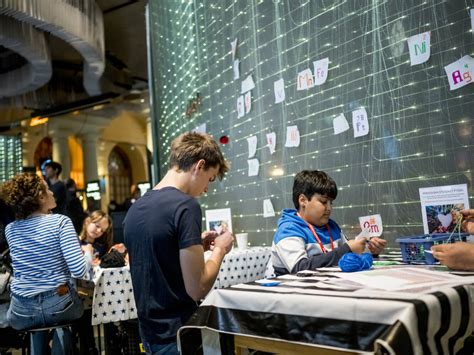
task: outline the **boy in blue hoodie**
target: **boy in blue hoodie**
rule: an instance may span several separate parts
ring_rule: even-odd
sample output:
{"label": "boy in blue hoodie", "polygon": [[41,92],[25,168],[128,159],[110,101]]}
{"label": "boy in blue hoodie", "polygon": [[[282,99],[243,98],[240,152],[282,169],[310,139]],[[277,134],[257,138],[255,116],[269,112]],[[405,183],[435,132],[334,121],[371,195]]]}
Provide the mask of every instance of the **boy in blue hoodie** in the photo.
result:
{"label": "boy in blue hoodie", "polygon": [[278,223],[278,228],[272,244],[272,262],[276,274],[281,275],[306,270],[312,270],[321,267],[337,266],[339,260],[344,254],[349,252],[362,253],[367,246],[371,253],[379,254],[387,243],[384,239],[373,237],[367,244],[365,238],[353,240],[347,240],[337,223],[329,218],[332,211],[332,201],[337,197],[337,186],[333,179],[324,172],[315,170],[311,171],[305,170],[298,173],[295,177],[293,187],[293,201],[296,209],[284,209]]}

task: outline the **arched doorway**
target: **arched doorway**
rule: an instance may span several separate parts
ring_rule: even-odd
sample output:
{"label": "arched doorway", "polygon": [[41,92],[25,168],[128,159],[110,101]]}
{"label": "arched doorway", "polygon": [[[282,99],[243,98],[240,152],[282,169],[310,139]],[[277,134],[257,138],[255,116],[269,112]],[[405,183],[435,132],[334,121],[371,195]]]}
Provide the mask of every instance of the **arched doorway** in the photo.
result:
{"label": "arched doorway", "polygon": [[122,149],[115,145],[110,154],[108,160],[108,169],[110,193],[110,201],[114,201],[119,204],[122,204],[130,195],[130,189],[132,181],[132,174],[130,160]]}

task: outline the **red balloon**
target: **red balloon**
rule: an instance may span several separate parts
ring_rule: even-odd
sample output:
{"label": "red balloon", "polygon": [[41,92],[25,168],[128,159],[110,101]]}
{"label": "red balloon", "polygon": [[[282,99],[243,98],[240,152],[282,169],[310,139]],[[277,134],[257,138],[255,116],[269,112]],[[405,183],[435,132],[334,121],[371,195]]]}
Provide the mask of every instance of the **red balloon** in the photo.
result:
{"label": "red balloon", "polygon": [[226,135],[222,136],[219,138],[219,142],[224,145],[228,143],[229,141],[229,140],[228,136],[224,136]]}

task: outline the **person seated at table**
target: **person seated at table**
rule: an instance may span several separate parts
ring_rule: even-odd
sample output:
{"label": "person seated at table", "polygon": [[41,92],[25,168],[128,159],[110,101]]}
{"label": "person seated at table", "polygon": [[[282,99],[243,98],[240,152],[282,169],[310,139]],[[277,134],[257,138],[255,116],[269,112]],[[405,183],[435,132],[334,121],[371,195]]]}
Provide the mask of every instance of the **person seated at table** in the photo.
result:
{"label": "person seated at table", "polygon": [[92,245],[94,252],[94,264],[99,264],[101,259],[111,248],[113,243],[112,232],[112,221],[109,215],[99,209],[91,213],[89,217],[86,218],[83,223],[83,227],[79,238],[83,246],[88,244]]}
{"label": "person seated at table", "polygon": [[[197,308],[197,303],[209,292],[217,277],[223,258],[232,249],[233,235],[228,231],[218,235],[216,231],[201,233],[202,216],[200,206],[196,198],[208,191],[209,184],[218,178],[222,179],[229,168],[228,164],[214,139],[210,135],[193,132],[185,133],[174,139],[171,145],[170,168],[160,182],[132,205],[125,218],[124,225],[125,244],[128,249],[133,288],[138,314],[140,334],[145,350],[148,354],[178,354],[176,334],[179,328],[185,324]],[[205,262],[204,251],[213,245],[211,256]]]}
{"label": "person seated at table", "polygon": [[295,175],[292,195],[295,209],[284,209],[278,223],[278,228],[274,236],[272,247],[272,263],[276,274],[281,275],[306,270],[313,270],[320,267],[336,266],[342,255],[349,252],[360,253],[364,252],[367,246],[370,252],[377,255],[382,251],[387,242],[382,239],[374,237],[368,242],[363,238],[352,240],[347,240],[336,222],[329,218],[332,211],[332,204],[337,195],[337,186],[333,179],[324,172],[316,170],[312,171],[304,170]]}
{"label": "person seated at table", "polygon": [[[441,244],[432,246],[433,256],[443,264],[454,270],[474,270],[474,244],[463,242],[457,242],[455,243]],[[474,235],[474,209],[464,210],[460,212],[463,218],[461,225],[463,231]]]}
{"label": "person seated at table", "polygon": [[[46,182],[36,175],[24,173],[16,176],[2,185],[1,192],[7,205],[13,210],[16,220],[7,225],[5,232],[10,251],[14,276],[11,285],[11,301],[7,316],[8,321],[14,329],[21,330],[47,327],[71,322],[82,315],[83,307],[74,285],[72,278],[82,278],[87,272],[92,262],[92,246],[86,246],[81,249],[74,227],[69,217],[59,214],[51,214],[51,210],[56,207],[56,201]],[[53,340],[52,354],[69,354],[72,349],[72,341],[70,331],[66,328],[56,328]],[[48,336],[48,331],[31,332],[31,354],[45,354]]]}

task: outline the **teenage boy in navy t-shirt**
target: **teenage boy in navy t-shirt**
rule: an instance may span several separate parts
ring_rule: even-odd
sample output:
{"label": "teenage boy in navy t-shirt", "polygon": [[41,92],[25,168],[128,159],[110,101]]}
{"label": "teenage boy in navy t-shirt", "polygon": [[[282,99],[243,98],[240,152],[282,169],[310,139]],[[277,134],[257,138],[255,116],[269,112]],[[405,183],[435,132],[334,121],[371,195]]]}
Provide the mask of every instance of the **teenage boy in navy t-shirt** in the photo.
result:
{"label": "teenage boy in navy t-shirt", "polygon": [[[160,352],[170,354],[178,353],[176,335],[179,328],[183,326],[197,308],[197,302],[209,292],[218,274],[223,257],[232,249],[233,235],[227,231],[220,235],[215,232],[205,232],[201,234],[201,222],[202,218],[200,206],[195,198],[208,191],[208,185],[218,177],[222,179],[229,167],[222,154],[219,147],[210,135],[191,132],[183,134],[171,143],[170,168],[162,180],[151,190],[133,204],[126,216],[124,223],[125,244],[128,250],[134,294],[137,307],[140,331],[144,347],[147,353],[155,353]],[[203,254],[212,242],[213,247],[211,257],[205,263]]]}

